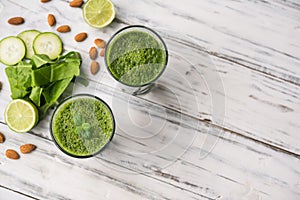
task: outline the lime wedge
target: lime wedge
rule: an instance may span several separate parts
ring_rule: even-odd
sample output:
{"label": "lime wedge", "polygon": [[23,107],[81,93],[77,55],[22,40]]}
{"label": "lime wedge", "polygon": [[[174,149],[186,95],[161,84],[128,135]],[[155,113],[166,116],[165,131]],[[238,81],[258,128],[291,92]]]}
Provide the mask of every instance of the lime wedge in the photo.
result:
{"label": "lime wedge", "polygon": [[11,129],[16,132],[22,133],[30,131],[36,124],[38,120],[38,111],[36,107],[31,103],[27,101],[21,99],[18,99],[11,101],[6,108],[4,115],[5,119],[6,122],[10,129]]}
{"label": "lime wedge", "polygon": [[97,28],[102,28],[108,25],[112,22],[115,17],[115,9],[113,3],[109,0],[89,0],[84,4],[83,9],[83,16],[86,22],[91,26]]}

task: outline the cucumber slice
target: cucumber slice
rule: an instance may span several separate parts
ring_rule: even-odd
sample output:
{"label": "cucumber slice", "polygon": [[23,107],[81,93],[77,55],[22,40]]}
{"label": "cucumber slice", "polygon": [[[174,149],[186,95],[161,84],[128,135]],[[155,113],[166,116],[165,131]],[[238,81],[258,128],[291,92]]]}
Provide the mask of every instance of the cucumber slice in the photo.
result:
{"label": "cucumber slice", "polygon": [[29,59],[34,55],[34,51],[32,45],[33,47],[33,42],[35,38],[39,33],[40,35],[40,32],[36,30],[27,30],[25,31],[24,31],[18,34],[18,38],[19,36],[23,41],[25,43],[26,49],[26,53],[25,57]]}
{"label": "cucumber slice", "polygon": [[18,37],[12,36],[10,36],[5,38],[0,41],[0,62],[7,65],[14,65],[16,64],[23,59],[26,53],[26,48],[24,42]]}
{"label": "cucumber slice", "polygon": [[62,52],[62,42],[59,36],[54,33],[49,32],[45,32],[38,35],[37,35],[33,42],[33,48],[35,53],[38,54],[44,54],[48,56],[49,56],[50,59],[53,60],[59,57]]}

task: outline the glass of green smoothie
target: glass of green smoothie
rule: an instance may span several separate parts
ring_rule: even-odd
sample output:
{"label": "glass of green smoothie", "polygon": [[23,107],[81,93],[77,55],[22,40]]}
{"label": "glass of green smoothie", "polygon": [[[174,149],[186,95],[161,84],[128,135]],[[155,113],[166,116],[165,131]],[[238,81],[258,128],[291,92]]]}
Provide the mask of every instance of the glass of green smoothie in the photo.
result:
{"label": "glass of green smoothie", "polygon": [[51,135],[55,143],[61,151],[73,157],[80,158],[84,158],[91,157],[97,154],[112,140],[115,130],[115,120],[112,112],[109,106],[101,99],[95,96],[87,94],[77,94],[79,95],[74,95],[62,101],[55,110],[52,117],[50,127]]}
{"label": "glass of green smoothie", "polygon": [[167,66],[168,58],[168,53],[166,45],[160,36],[153,30],[147,27],[139,25],[131,25],[133,26],[128,26],[118,31],[112,36],[107,45],[105,55],[105,62],[108,70],[115,80],[122,84],[122,89],[135,95],[138,94],[143,94],[149,91],[154,86],[154,82],[161,76]]}

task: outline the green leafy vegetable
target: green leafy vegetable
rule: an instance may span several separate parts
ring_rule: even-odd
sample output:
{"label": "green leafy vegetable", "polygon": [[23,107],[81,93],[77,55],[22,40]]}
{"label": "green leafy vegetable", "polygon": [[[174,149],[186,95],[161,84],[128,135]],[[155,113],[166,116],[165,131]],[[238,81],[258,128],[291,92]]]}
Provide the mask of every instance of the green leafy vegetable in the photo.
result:
{"label": "green leafy vegetable", "polygon": [[58,64],[54,64],[39,68],[40,69],[33,70],[32,77],[32,85],[35,86],[43,86],[48,85],[53,82],[57,81],[76,76],[78,76],[80,72],[80,70],[78,66],[80,65],[80,60],[73,61],[73,60],[70,62],[65,61],[63,62]]}
{"label": "green leafy vegetable", "polygon": [[31,93],[29,97],[35,105],[39,107],[41,102],[41,97],[43,89],[44,88],[38,87],[33,87]]}
{"label": "green leafy vegetable", "polygon": [[47,55],[33,55],[29,63],[23,61],[19,62],[17,66],[8,66],[5,70],[7,76],[10,84],[11,92],[11,97],[14,99],[20,98],[25,99],[30,99],[39,109],[40,118],[43,118],[49,108],[56,104],[59,98],[69,85],[74,77],[75,76],[79,76],[80,72],[81,58],[79,53],[75,52],[70,52],[58,58],[54,61],[51,61]]}
{"label": "green leafy vegetable", "polygon": [[51,63],[55,63],[55,61],[51,61],[49,57],[46,55],[42,55],[44,54],[39,55],[35,54],[37,55],[33,55],[31,58],[31,63],[37,68],[38,68],[46,64]]}
{"label": "green leafy vegetable", "polygon": [[11,97],[12,99],[23,98],[31,92],[31,81],[32,65],[28,64],[24,62],[20,62],[17,66],[10,66],[5,69],[5,71],[9,81],[11,90]]}
{"label": "green leafy vegetable", "polygon": [[47,103],[51,104],[57,101],[57,100],[65,90],[68,86],[72,80],[73,77],[69,78],[68,78],[58,81],[57,81],[51,85],[46,88],[45,89],[43,93],[44,99],[45,97],[46,103]]}

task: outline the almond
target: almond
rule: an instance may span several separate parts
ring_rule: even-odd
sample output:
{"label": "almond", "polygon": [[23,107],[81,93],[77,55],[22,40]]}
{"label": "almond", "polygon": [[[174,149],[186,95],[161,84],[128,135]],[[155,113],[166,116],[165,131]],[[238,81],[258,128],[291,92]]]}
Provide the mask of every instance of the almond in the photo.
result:
{"label": "almond", "polygon": [[107,43],[103,40],[98,38],[94,40],[95,45],[100,48],[105,48],[106,44]]}
{"label": "almond", "polygon": [[52,14],[48,14],[48,23],[50,27],[51,25],[51,27],[55,25],[56,23],[56,19],[54,15]]}
{"label": "almond", "polygon": [[24,154],[26,154],[31,152],[37,147],[35,145],[31,144],[23,144],[25,145],[21,145],[20,148],[20,152]]}
{"label": "almond", "polygon": [[2,89],[2,82],[0,80],[0,92]]}
{"label": "almond", "polygon": [[90,71],[91,69],[91,73],[94,75],[99,71],[100,67],[99,63],[95,61],[92,61]]}
{"label": "almond", "polygon": [[76,42],[80,42],[84,41],[87,37],[87,33],[83,32],[78,34],[74,37],[74,38]]}
{"label": "almond", "polygon": [[95,47],[91,47],[89,51],[89,53],[90,59],[95,60],[97,56],[97,49]]}
{"label": "almond", "polygon": [[40,0],[40,2],[45,3],[49,2],[50,1],[52,0]]}
{"label": "almond", "polygon": [[14,150],[10,149],[7,149],[6,152],[6,157],[10,159],[15,159],[15,160],[20,158],[19,154]]}
{"label": "almond", "polygon": [[12,17],[14,18],[10,18],[8,21],[9,24],[14,25],[18,25],[23,24],[25,20],[24,19],[23,17]]}
{"label": "almond", "polygon": [[0,132],[0,143],[3,143],[5,141],[5,137],[4,137],[3,133]]}
{"label": "almond", "polygon": [[81,7],[83,3],[83,0],[74,0],[72,1],[68,4],[72,7]]}
{"label": "almond", "polygon": [[71,30],[70,26],[66,25],[61,25],[63,26],[59,26],[56,30],[59,32],[64,33],[72,31]]}
{"label": "almond", "polygon": [[100,56],[103,57],[104,57],[105,53],[105,48],[100,51]]}

